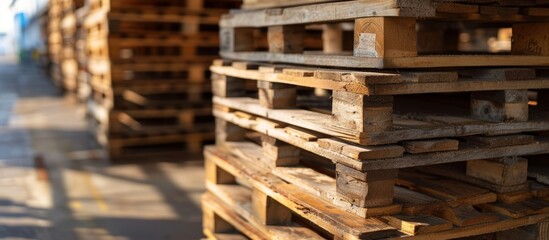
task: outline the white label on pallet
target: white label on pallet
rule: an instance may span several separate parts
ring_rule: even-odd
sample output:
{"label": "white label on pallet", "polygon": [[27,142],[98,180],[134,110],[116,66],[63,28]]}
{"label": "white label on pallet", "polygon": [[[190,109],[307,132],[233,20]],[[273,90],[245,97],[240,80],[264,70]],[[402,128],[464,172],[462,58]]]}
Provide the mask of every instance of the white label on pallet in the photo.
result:
{"label": "white label on pallet", "polygon": [[376,57],[379,55],[378,54],[376,50],[376,34],[374,33],[360,33],[357,46],[354,50],[354,56],[365,57]]}

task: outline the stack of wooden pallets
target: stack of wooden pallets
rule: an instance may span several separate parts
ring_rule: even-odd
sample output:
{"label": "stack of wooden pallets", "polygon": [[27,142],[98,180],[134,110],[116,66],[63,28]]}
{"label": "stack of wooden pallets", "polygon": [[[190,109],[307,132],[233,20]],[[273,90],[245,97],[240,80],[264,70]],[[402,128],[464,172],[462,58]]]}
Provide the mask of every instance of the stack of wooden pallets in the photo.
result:
{"label": "stack of wooden pallets", "polygon": [[79,86],[78,87],[79,62],[77,58],[77,46],[78,34],[80,30],[82,22],[87,12],[87,8],[84,7],[84,0],[62,0],[63,17],[61,22],[62,44],[61,62],[62,82],[62,86],[66,94],[72,98],[76,98]]}
{"label": "stack of wooden pallets", "polygon": [[48,70],[53,81],[56,86],[62,87],[63,83],[63,78],[61,68],[62,57],[63,47],[63,38],[61,30],[61,23],[63,16],[63,0],[50,0],[48,8],[47,29],[45,38],[47,38],[47,50],[49,61],[49,68]]}
{"label": "stack of wooden pallets", "polygon": [[234,0],[215,1],[211,0],[111,0],[89,0],[90,12],[83,24],[86,31],[87,70],[89,74],[90,93],[87,105],[89,122],[99,141],[107,148],[112,159],[125,159],[165,157],[182,158],[182,152],[200,153],[204,143],[212,142],[214,138],[213,119],[211,115],[211,90],[208,67],[218,53],[219,44],[218,31],[218,24],[221,14],[226,13],[228,9],[240,5]]}
{"label": "stack of wooden pallets", "polygon": [[[205,149],[207,193],[203,196],[204,232],[211,239],[239,239],[244,236],[254,239],[383,239],[391,238],[440,239],[471,237],[510,239],[545,239],[549,234],[549,185],[542,181],[549,173],[537,170],[541,178],[528,178],[528,162],[548,163],[549,143],[549,104],[547,92],[549,88],[549,9],[544,7],[545,1],[391,0],[369,1],[266,1],[256,0],[243,3],[246,10],[236,10],[222,17],[220,28],[222,59],[212,64],[213,109],[216,120],[216,145]],[[318,34],[321,30],[322,46],[311,45],[307,39]],[[512,41],[503,37],[512,31]]]}

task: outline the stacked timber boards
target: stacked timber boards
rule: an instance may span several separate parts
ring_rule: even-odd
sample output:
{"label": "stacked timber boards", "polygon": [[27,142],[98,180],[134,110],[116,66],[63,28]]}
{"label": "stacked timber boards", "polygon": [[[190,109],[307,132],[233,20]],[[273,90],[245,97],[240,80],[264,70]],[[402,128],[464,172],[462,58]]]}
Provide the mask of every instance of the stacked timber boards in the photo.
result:
{"label": "stacked timber boards", "polygon": [[80,89],[78,78],[79,73],[84,64],[79,60],[77,55],[79,35],[82,31],[81,25],[87,13],[88,9],[84,7],[84,0],[62,0],[63,12],[63,17],[61,21],[62,48],[61,59],[61,64],[62,87],[67,95],[72,98],[76,98],[79,87]]}
{"label": "stacked timber boards", "polygon": [[219,42],[217,33],[219,17],[231,7],[238,6],[235,1],[186,0],[172,1],[137,1],[129,0],[119,1],[93,0],[88,3],[90,11],[83,25],[86,30],[87,80],[90,86],[89,99],[87,103],[89,122],[99,141],[108,149],[111,159],[130,160],[141,158],[183,158],[183,153],[200,153],[203,144],[213,140],[214,136],[211,112],[211,97],[208,66],[217,54]]}
{"label": "stacked timber boards", "polygon": [[[207,193],[203,196],[204,232],[210,239],[242,238],[263,239],[387,239],[393,238],[446,239],[466,237],[545,239],[549,222],[549,186],[533,171],[528,171],[529,161],[545,165],[549,151],[549,102],[547,96],[549,77],[546,68],[549,64],[548,12],[542,1],[356,1],[257,1],[244,1],[243,10],[234,10],[221,18],[220,27],[222,61],[217,59],[212,66],[213,110],[216,121],[216,145],[205,149]],[[491,48],[500,43],[499,35],[511,29],[514,39],[507,41],[509,48]],[[471,48],[471,33],[485,32],[487,42]],[[319,46],[315,37],[323,41]]]}
{"label": "stacked timber boards", "polygon": [[63,83],[63,80],[61,68],[63,45],[63,38],[61,30],[61,23],[63,16],[63,0],[49,0],[46,37],[47,39],[47,49],[49,60],[49,72],[53,82],[57,87],[62,87]]}

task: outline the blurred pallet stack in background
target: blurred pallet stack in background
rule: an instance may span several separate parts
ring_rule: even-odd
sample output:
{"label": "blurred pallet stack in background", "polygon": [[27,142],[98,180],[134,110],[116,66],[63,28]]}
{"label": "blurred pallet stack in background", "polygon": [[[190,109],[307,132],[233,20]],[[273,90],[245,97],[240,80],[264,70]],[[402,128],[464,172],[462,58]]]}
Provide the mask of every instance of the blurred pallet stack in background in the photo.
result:
{"label": "blurred pallet stack in background", "polygon": [[61,67],[63,44],[63,39],[61,31],[61,23],[63,16],[63,0],[51,0],[49,3],[48,15],[46,23],[47,23],[47,29],[45,38],[47,38],[47,53],[49,57],[49,64],[48,71],[55,85],[62,88],[62,83],[63,81]]}
{"label": "blurred pallet stack in background", "polygon": [[61,23],[62,44],[61,63],[62,83],[62,87],[66,95],[75,101],[77,100],[77,94],[79,86],[78,77],[80,66],[77,56],[77,49],[78,33],[80,32],[82,23],[87,12],[87,8],[84,7],[84,0],[62,0],[63,17]]}
{"label": "blurred pallet stack in background", "polygon": [[[244,11],[234,11],[222,17],[220,28],[222,60],[216,60],[212,66],[213,107],[216,120],[216,145],[205,149],[207,193],[202,198],[204,233],[211,239],[386,239],[390,238],[437,239],[476,237],[483,239],[545,239],[549,234],[549,186],[547,181],[549,161],[549,104],[547,92],[549,88],[549,8],[546,1],[461,1],[443,0],[324,1],[320,0],[272,1],[254,0],[243,3]],[[323,40],[321,46],[315,45],[314,38]]]}
{"label": "blurred pallet stack in background", "polygon": [[239,5],[238,1],[230,0],[219,1],[207,0],[121,0],[117,1],[99,0],[90,0],[88,6],[90,11],[83,24],[86,33],[85,48],[90,89],[87,105],[89,123],[98,140],[109,152],[111,159],[163,158],[182,159],[185,153],[200,153],[204,143],[212,142],[214,138],[213,119],[211,115],[211,94],[208,67],[218,53],[218,24],[220,15]]}

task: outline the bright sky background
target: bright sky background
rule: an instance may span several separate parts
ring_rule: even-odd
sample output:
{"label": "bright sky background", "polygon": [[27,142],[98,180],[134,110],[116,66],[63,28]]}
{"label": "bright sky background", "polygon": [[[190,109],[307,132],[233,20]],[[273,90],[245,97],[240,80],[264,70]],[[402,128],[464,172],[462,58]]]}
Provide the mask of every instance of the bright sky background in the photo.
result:
{"label": "bright sky background", "polygon": [[9,6],[11,2],[11,0],[0,0],[0,32],[4,32],[12,28],[12,22],[13,18],[12,14],[9,10]]}

